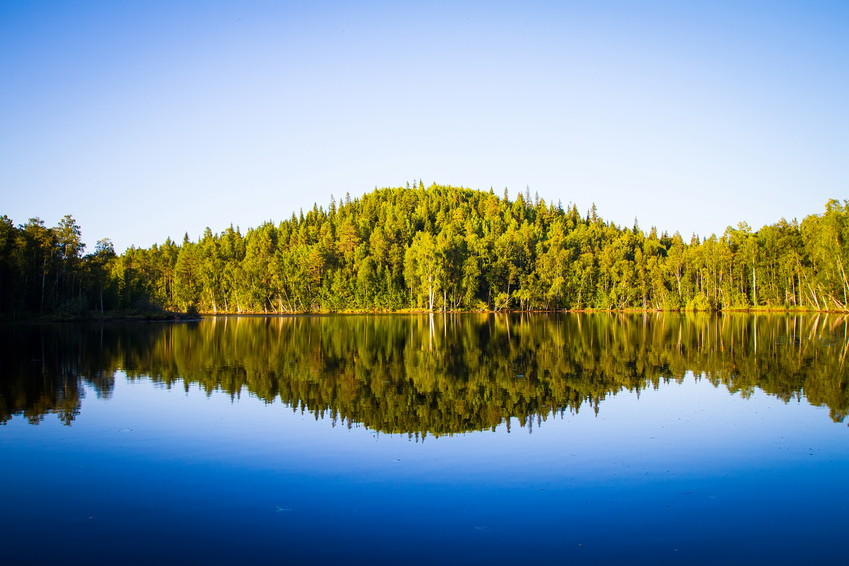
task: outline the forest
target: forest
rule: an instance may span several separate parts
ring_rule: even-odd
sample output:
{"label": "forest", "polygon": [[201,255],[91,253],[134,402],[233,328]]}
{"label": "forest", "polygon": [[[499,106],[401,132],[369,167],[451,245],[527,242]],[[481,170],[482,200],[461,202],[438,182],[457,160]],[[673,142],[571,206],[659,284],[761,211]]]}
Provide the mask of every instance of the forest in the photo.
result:
{"label": "forest", "polygon": [[188,235],[147,248],[131,247],[119,255],[108,238],[98,241],[93,252],[86,253],[79,226],[70,214],[52,228],[36,217],[19,226],[6,216],[0,217],[0,314],[5,320],[45,317],[76,319],[115,313],[302,313],[436,311],[673,310],[784,310],[847,311],[849,286],[843,263],[849,259],[849,201],[829,200],[823,213],[808,216],[801,222],[783,220],[755,231],[743,221],[719,236],[682,238],[681,234],[623,226],[602,220],[594,206],[582,215],[575,204],[548,203],[527,191],[510,200],[509,195],[434,184],[427,188],[420,182],[404,187],[377,189],[359,198],[331,199],[327,208],[318,206],[275,224],[270,221],[244,232],[231,226],[217,233],[208,228],[195,242]]}

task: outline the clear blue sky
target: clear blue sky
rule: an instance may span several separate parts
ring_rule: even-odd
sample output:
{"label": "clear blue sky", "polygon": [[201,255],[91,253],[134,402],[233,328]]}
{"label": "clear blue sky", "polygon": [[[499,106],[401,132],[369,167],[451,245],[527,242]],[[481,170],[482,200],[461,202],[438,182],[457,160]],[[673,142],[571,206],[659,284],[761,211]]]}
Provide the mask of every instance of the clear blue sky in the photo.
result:
{"label": "clear blue sky", "polygon": [[245,229],[330,200],[416,180],[515,194],[527,187],[549,201],[574,202],[584,212],[595,202],[604,219],[689,234],[708,235],[745,220],[753,227],[820,212],[828,198],[849,198],[849,2],[468,2],[385,3],[307,2],[10,2],[0,2],[0,211],[19,224],[36,215],[52,225],[69,212],[78,220],[90,251],[99,238],[110,237],[120,249],[200,235],[206,226],[217,232],[233,223]]}

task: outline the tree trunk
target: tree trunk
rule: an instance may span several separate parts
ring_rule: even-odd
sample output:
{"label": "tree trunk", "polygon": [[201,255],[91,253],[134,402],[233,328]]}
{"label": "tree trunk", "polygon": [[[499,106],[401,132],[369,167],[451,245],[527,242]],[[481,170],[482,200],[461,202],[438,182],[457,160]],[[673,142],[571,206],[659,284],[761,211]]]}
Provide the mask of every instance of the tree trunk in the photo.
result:
{"label": "tree trunk", "polygon": [[756,308],[757,306],[757,297],[756,274],[756,268],[754,264],[754,254],[753,257],[752,279],[752,283],[753,303]]}
{"label": "tree trunk", "polygon": [[41,292],[41,296],[40,313],[43,314],[44,292],[45,288],[46,270],[46,257],[44,260],[43,266],[42,287]]}

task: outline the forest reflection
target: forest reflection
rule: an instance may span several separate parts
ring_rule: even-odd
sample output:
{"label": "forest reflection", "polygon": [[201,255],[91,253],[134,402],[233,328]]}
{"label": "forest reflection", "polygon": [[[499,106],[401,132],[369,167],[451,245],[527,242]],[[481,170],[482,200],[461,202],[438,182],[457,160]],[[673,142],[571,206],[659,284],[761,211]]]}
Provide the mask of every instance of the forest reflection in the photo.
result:
{"label": "forest reflection", "polygon": [[10,326],[0,329],[0,423],[20,414],[34,424],[53,412],[67,425],[79,414],[86,382],[98,397],[110,397],[119,370],[131,380],[149,379],[170,388],[196,385],[205,392],[224,391],[234,398],[246,392],[267,403],[281,402],[290,407],[349,426],[357,422],[377,431],[422,436],[490,429],[513,418],[530,429],[558,412],[599,411],[603,399],[624,391],[635,393],[693,375],[746,397],[758,388],[787,402],[804,397],[810,404],[827,407],[834,422],[843,422],[849,409],[846,387],[847,317],[830,315],[662,314],[568,314],[536,314],[255,317],[221,317],[190,323],[150,323]]}

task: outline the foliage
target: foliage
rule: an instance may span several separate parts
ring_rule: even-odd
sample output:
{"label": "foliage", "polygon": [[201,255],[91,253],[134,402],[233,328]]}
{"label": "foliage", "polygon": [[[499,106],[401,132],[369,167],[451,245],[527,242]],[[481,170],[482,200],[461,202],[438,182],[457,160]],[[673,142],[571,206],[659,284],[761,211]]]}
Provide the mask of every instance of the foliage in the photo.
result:
{"label": "foliage", "polygon": [[679,235],[619,226],[601,219],[594,206],[585,217],[575,207],[550,204],[525,192],[512,201],[489,192],[420,183],[415,187],[378,189],[358,199],[332,200],[328,210],[318,207],[277,224],[268,222],[243,233],[232,226],[217,235],[208,228],[196,243],[186,234],[180,244],[170,241],[145,249],[132,247],[117,256],[108,240],[101,241],[93,254],[83,255],[79,228],[69,215],[55,228],[48,228],[37,218],[17,227],[4,215],[0,221],[0,313],[15,318],[54,313],[76,318],[90,311],[191,310],[209,313],[279,313],[422,310],[426,311],[635,309],[658,310],[774,309],[847,310],[849,292],[846,265],[849,260],[849,203],[830,200],[823,215],[808,216],[802,223],[781,221],[755,232],[744,222],[717,237],[684,239]]}

